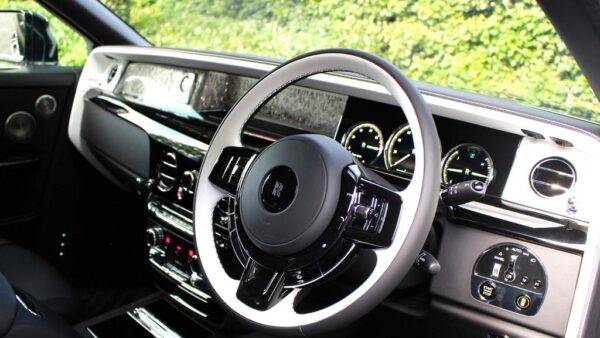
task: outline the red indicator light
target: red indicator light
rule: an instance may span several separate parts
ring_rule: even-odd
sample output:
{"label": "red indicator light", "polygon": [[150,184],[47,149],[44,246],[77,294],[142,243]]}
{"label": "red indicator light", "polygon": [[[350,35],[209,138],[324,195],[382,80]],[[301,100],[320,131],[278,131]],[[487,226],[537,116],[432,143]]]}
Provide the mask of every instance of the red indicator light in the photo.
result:
{"label": "red indicator light", "polygon": [[194,250],[190,250],[192,249],[188,250],[188,256],[191,257],[195,256],[195,254]]}
{"label": "red indicator light", "polygon": [[176,245],[176,251],[182,251],[182,247],[178,245],[177,247]]}
{"label": "red indicator light", "polygon": [[171,242],[171,238],[170,236],[166,236],[165,238],[165,242],[168,246]]}

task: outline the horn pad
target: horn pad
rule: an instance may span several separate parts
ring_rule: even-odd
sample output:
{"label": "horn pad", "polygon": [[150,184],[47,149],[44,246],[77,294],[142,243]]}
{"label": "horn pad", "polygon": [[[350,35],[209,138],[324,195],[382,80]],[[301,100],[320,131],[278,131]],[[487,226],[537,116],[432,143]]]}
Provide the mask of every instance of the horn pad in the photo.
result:
{"label": "horn pad", "polygon": [[274,143],[261,152],[249,167],[241,186],[239,198],[240,216],[243,228],[253,244],[263,251],[275,255],[289,255],[301,251],[316,241],[330,223],[339,201],[342,172],[349,165],[354,163],[351,154],[333,139],[322,135],[305,134],[286,137]]}

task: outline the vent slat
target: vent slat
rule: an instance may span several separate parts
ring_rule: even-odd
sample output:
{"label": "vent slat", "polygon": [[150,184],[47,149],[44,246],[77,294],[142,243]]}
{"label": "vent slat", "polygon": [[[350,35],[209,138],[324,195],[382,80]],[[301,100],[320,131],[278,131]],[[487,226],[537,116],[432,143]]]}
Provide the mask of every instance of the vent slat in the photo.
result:
{"label": "vent slat", "polygon": [[177,160],[176,156],[173,152],[169,152],[164,155],[159,162],[157,170],[158,172],[158,187],[160,191],[166,192],[171,190],[174,186],[176,181],[177,173]]}
{"label": "vent slat", "polygon": [[567,161],[561,158],[555,158],[547,158],[537,163],[531,172],[530,177],[530,184],[533,190],[539,195],[545,197],[553,197],[562,195],[572,189],[576,180],[576,173],[574,167]]}

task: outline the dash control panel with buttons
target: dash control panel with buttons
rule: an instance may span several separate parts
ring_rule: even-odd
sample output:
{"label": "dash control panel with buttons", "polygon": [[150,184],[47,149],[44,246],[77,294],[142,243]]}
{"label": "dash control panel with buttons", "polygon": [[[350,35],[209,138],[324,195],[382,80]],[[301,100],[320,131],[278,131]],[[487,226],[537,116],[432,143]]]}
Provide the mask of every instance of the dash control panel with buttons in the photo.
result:
{"label": "dash control panel with buttons", "polygon": [[471,279],[471,292],[473,297],[478,300],[522,315],[533,316],[538,312],[542,304],[547,287],[547,276],[541,262],[529,249],[522,245],[509,243],[502,243],[488,249],[480,255],[474,267]]}

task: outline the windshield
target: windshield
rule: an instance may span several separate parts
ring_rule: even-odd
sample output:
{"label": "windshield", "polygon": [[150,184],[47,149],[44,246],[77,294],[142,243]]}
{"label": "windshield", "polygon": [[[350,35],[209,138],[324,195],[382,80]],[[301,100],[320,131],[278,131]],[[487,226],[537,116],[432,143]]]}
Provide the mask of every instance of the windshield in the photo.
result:
{"label": "windshield", "polygon": [[600,105],[579,68],[541,9],[534,0],[474,1],[458,0],[402,1],[363,0],[359,1],[329,0],[181,0],[177,1],[159,0],[101,0],[155,46],[199,49],[249,54],[286,59],[314,49],[338,47],[364,50],[382,57],[395,64],[412,79],[437,85],[494,96],[594,121],[600,122]]}

